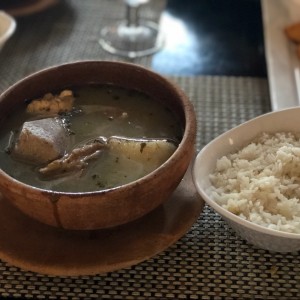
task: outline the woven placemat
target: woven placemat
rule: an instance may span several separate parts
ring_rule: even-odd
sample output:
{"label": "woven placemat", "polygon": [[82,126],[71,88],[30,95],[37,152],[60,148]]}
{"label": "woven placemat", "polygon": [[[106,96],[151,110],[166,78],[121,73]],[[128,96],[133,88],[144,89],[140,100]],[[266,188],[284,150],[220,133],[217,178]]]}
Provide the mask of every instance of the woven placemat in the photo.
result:
{"label": "woven placemat", "polygon": [[[26,271],[0,261],[0,297],[45,299],[233,299],[300,299],[300,253],[279,254],[258,249],[248,244],[235,235],[217,214],[206,206],[204,211],[188,233],[170,248],[156,256],[135,266],[115,272],[93,276],[67,277],[48,276]],[[116,0],[65,0],[54,8],[36,15],[18,19],[18,31],[0,53],[0,92],[24,76],[42,68],[70,61],[86,59],[121,60],[104,52],[97,44],[100,30],[104,24],[123,17],[123,2]],[[217,77],[206,76],[190,77],[172,76],[168,78],[177,83],[186,93],[194,104],[197,115],[198,124],[197,145],[198,149],[223,132],[245,121],[270,110],[270,104],[267,79],[257,78]],[[158,0],[153,0],[142,12],[145,17],[156,20],[165,2]],[[151,68],[151,56],[132,61]]]}
{"label": "woven placemat", "polygon": [[[61,0],[58,5],[40,13],[35,15],[17,18],[17,28],[16,32],[9,42],[0,53],[0,93],[13,83],[27,75],[46,67],[68,62],[82,60],[120,60],[137,63],[147,67],[151,67],[151,56],[143,57],[135,60],[119,58],[104,51],[98,43],[101,29],[106,25],[114,23],[124,19],[126,14],[124,1],[120,0]],[[158,22],[162,11],[166,4],[166,0],[152,0],[140,9],[140,14],[142,18]]]}

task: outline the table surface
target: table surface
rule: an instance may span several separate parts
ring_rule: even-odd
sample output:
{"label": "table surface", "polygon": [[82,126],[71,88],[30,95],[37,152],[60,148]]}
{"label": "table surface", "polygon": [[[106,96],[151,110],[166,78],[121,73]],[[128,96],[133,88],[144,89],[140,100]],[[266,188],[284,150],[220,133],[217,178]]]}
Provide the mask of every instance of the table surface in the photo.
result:
{"label": "table surface", "polygon": [[[213,299],[300,299],[300,262],[299,253],[279,254],[259,249],[247,243],[237,236],[218,215],[206,206],[197,221],[183,237],[165,251],[137,265],[110,273],[86,276],[48,276],[21,269],[0,260],[0,297],[51,299]],[[17,19],[18,25],[16,33],[0,53],[0,93],[21,78],[33,72],[52,65],[79,60],[124,60],[104,52],[97,44],[101,27],[110,22],[122,18],[124,13],[122,1],[116,0],[65,0],[47,11]],[[176,60],[162,58],[170,48],[164,48],[161,52],[154,55],[133,60],[132,62],[154,69],[178,84],[185,92],[194,104],[198,121],[197,144],[198,150],[221,133],[245,121],[271,110],[268,81],[265,74],[262,34],[260,30],[257,36],[253,36],[253,51],[241,49],[258,63],[258,67],[251,63],[241,66],[238,59],[235,68],[226,69],[225,62],[231,58],[230,50],[223,58],[218,68],[210,68],[209,60],[203,70],[195,63],[193,70],[193,59],[186,57],[193,53],[180,53],[183,61],[189,61],[190,66],[183,70],[176,69]],[[157,20],[166,3],[160,0],[154,0],[142,9],[142,14],[145,18]],[[169,0],[163,15],[170,14],[177,18],[177,24],[181,24],[182,19],[187,18],[186,12],[177,0]],[[251,25],[261,30],[260,10],[257,1],[246,0],[242,2],[251,10]],[[198,13],[207,18],[199,5],[198,11],[194,11],[194,19]],[[170,62],[170,72],[162,67],[164,59],[166,64]],[[190,1],[184,0],[191,12]],[[215,9],[220,2],[212,1]],[[208,1],[203,1],[203,5],[208,5]],[[235,41],[234,34],[230,38]],[[247,43],[246,35],[243,42]],[[237,2],[232,0],[231,5]]]}
{"label": "table surface", "polygon": [[264,42],[261,5],[259,0],[228,0],[224,1],[216,0],[203,0],[199,1],[189,0],[169,0],[167,4],[161,20],[161,28],[166,34],[166,45],[164,49],[153,57],[152,68],[161,73],[173,75],[173,74],[186,75],[215,75],[238,76],[267,77],[266,62],[264,53]]}

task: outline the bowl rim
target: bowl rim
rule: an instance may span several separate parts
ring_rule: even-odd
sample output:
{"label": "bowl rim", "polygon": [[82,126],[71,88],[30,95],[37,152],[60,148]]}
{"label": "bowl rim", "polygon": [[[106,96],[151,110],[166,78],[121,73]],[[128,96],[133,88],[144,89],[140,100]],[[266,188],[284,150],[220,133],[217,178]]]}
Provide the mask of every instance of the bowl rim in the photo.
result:
{"label": "bowl rim", "polygon": [[17,24],[15,18],[5,12],[6,11],[0,10],[0,16],[9,21],[9,25],[8,27],[2,36],[0,36],[0,45],[2,45],[12,36],[16,29]]}
{"label": "bowl rim", "polygon": [[171,164],[175,160],[180,158],[184,149],[184,145],[192,136],[195,141],[196,135],[196,117],[194,107],[192,103],[180,87],[173,82],[162,75],[146,67],[133,63],[121,61],[97,60],[80,60],[51,66],[39,70],[24,77],[13,84],[0,94],[0,103],[6,95],[14,90],[16,86],[23,84],[25,82],[52,70],[72,66],[98,63],[96,64],[112,64],[126,67],[146,72],[157,78],[175,92],[181,100],[182,105],[181,106],[185,121],[185,125],[182,138],[174,153],[162,164],[156,169],[142,177],[134,181],[118,186],[106,189],[86,192],[68,192],[56,191],[44,189],[27,184],[14,178],[8,174],[0,167],[0,176],[11,182],[32,192],[41,192],[46,195],[65,196],[69,196],[73,198],[86,196],[86,197],[112,193],[115,191],[121,191],[149,181],[154,177],[158,176],[164,172],[163,168]]}
{"label": "bowl rim", "polygon": [[215,210],[218,214],[232,222],[237,223],[242,226],[260,233],[283,238],[290,238],[298,240],[300,239],[300,233],[293,233],[271,229],[242,218],[225,209],[211,198],[206,191],[202,186],[200,182],[201,180],[198,175],[198,168],[201,168],[201,164],[198,162],[202,160],[203,153],[207,152],[210,147],[219,140],[224,138],[229,135],[233,132],[238,130],[241,128],[249,126],[252,123],[254,123],[261,119],[265,118],[271,115],[280,114],[284,112],[293,111],[298,110],[300,114],[300,107],[296,106],[274,111],[272,111],[258,116],[240,124],[221,134],[215,138],[203,147],[197,154],[195,158],[193,163],[192,174],[193,181],[198,192],[204,199],[207,204]]}

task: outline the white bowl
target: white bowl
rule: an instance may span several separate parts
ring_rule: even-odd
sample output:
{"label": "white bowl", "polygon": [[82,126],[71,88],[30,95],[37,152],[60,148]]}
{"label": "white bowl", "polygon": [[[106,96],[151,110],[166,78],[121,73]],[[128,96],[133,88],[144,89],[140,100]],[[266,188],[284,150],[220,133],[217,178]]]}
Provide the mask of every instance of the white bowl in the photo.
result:
{"label": "white bowl", "polygon": [[12,36],[15,31],[16,27],[16,22],[14,18],[3,11],[0,11],[0,51],[8,39]]}
{"label": "white bowl", "polygon": [[203,197],[207,204],[213,208],[232,228],[239,235],[250,243],[260,248],[272,251],[281,252],[292,252],[300,250],[300,234],[290,233],[273,230],[253,223],[249,221],[245,220],[223,208],[214,201],[209,195],[208,191],[211,186],[209,175],[214,172],[216,165],[216,161],[223,156],[236,151],[240,149],[262,132],[268,132],[272,133],[288,131],[293,132],[300,132],[300,107],[294,107],[265,114],[240,125],[219,136],[208,144],[197,154],[193,168],[193,180],[199,194]]}

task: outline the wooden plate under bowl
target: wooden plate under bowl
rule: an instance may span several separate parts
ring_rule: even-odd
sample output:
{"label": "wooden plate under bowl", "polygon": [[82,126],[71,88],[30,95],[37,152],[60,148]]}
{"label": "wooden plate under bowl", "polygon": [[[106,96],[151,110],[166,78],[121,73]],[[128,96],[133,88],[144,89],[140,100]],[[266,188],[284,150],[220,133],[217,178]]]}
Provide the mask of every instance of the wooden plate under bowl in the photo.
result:
{"label": "wooden plate under bowl", "polygon": [[193,183],[190,166],[181,183],[167,202],[139,220],[111,229],[88,231],[73,231],[60,229],[43,224],[28,217],[15,208],[0,195],[0,209],[1,213],[0,224],[0,259],[23,269],[43,274],[61,276],[71,276],[90,275],[104,273],[135,265],[152,257],[169,247],[184,235],[196,221],[203,209],[204,202],[197,193]]}

